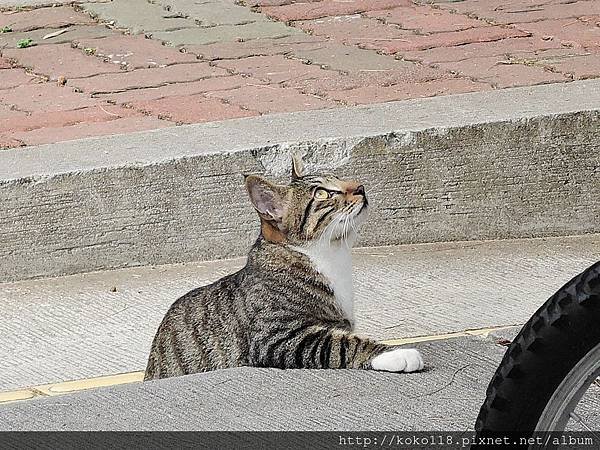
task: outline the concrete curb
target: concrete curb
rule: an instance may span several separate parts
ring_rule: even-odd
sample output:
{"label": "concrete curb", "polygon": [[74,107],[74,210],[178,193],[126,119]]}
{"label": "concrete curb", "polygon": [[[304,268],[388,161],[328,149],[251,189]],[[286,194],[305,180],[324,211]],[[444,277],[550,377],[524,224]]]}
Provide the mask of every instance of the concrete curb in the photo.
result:
{"label": "concrete curb", "polygon": [[600,114],[600,82],[594,80],[380,104],[373,106],[283,114],[74,141],[0,152],[0,226],[3,244],[0,248],[0,281],[67,274],[118,267],[231,257],[244,254],[257,233],[257,224],[242,187],[241,172],[263,172],[281,178],[288,172],[289,154],[297,149],[305,153],[308,169],[328,169],[366,182],[374,208],[361,242],[362,246],[460,240],[535,237],[600,232],[600,138],[597,131]]}

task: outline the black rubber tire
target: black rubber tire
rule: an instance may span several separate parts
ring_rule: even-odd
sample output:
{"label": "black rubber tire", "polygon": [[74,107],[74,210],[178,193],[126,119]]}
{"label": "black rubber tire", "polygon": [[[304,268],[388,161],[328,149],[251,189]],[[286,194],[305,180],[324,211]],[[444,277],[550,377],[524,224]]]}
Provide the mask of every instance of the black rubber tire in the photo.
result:
{"label": "black rubber tire", "polygon": [[481,408],[475,424],[477,437],[494,436],[509,433],[517,433],[521,436],[531,436],[548,401],[570,370],[593,348],[600,343],[600,261],[571,280],[560,289],[530,318],[508,348],[486,391],[486,399]]}

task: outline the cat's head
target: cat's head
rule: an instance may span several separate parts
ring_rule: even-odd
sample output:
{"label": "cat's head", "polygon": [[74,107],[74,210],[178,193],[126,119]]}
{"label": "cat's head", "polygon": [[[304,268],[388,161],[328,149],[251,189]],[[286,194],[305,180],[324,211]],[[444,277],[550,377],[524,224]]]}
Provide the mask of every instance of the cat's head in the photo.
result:
{"label": "cat's head", "polygon": [[295,245],[304,245],[308,243],[319,242],[323,243],[342,242],[351,245],[355,242],[358,227],[366,220],[368,202],[363,185],[352,181],[344,181],[331,174],[304,174],[301,159],[295,155],[292,160],[291,181],[289,185],[281,185],[273,183],[261,176],[249,175],[245,177],[245,183],[250,199],[260,218],[263,237],[270,242],[283,242]]}

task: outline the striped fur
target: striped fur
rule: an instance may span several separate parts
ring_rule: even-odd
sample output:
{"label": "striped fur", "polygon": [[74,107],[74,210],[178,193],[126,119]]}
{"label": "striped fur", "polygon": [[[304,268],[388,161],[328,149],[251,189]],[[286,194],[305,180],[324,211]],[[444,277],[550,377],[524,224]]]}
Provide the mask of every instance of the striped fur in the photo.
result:
{"label": "striped fur", "polygon": [[299,160],[295,160],[292,171],[292,182],[287,186],[276,185],[259,176],[246,176],[246,185],[252,202],[261,220],[261,233],[251,250],[245,268],[210,285],[195,289],[181,297],[170,307],[154,338],[145,375],[145,380],[162,378],[237,366],[292,368],[345,368],[402,371],[420,370],[424,364],[415,350],[395,349],[352,333],[353,319],[348,305],[351,289],[340,289],[340,281],[351,283],[350,274],[337,280],[340,270],[327,269],[327,260],[339,247],[341,258],[350,256],[348,249],[354,243],[357,228],[366,216],[367,201],[363,188],[356,183],[342,181],[331,175],[302,176]]}

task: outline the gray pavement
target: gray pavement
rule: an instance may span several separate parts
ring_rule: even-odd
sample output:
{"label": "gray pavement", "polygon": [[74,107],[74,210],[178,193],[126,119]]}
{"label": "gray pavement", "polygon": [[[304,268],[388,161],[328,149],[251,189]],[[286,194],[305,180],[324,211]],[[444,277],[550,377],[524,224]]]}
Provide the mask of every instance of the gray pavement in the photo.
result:
{"label": "gray pavement", "polygon": [[460,430],[472,427],[487,385],[505,349],[489,340],[477,338],[464,338],[418,345],[428,362],[428,371],[416,374],[398,374],[353,370],[287,370],[244,368],[223,370],[202,374],[131,385],[117,386],[47,399],[39,399],[0,406],[0,430],[358,430],[429,429]]}
{"label": "gray pavement", "polygon": [[256,219],[242,186],[241,172],[263,172],[280,178],[289,171],[290,151],[305,152],[308,170],[334,170],[343,176],[357,178],[366,184],[373,208],[369,226],[362,235],[361,246],[447,241],[536,237],[600,232],[598,114],[600,110],[600,80],[585,81],[388,103],[374,106],[282,114],[75,141],[37,147],[0,151],[0,226],[3,244],[0,248],[0,282],[130,266],[206,260],[244,255],[256,232]]}
{"label": "gray pavement", "polygon": [[[472,329],[522,324],[554,292],[572,277],[600,258],[600,234],[576,237],[503,241],[449,243],[356,249],[355,256],[356,314],[358,331],[378,339],[385,339],[442,334]],[[4,357],[0,369],[0,391],[62,381],[143,370],[154,333],[167,308],[178,296],[195,287],[207,283],[235,270],[243,264],[243,259],[115,270],[62,277],[0,284],[0,301],[3,306],[3,319],[0,323],[0,354]]]}
{"label": "gray pavement", "polygon": [[[424,373],[398,374],[353,370],[288,370],[245,368],[229,369],[151,382],[109,387],[53,398],[41,398],[22,403],[7,404],[0,407],[0,430],[115,430],[128,431],[151,430],[251,430],[255,431],[314,430],[438,430],[455,431],[472,430],[479,408],[485,397],[485,390],[505,350],[491,338],[472,337],[417,344],[428,363]],[[598,403],[600,388],[595,388],[587,394],[579,410],[589,425],[598,429],[600,422]]]}

